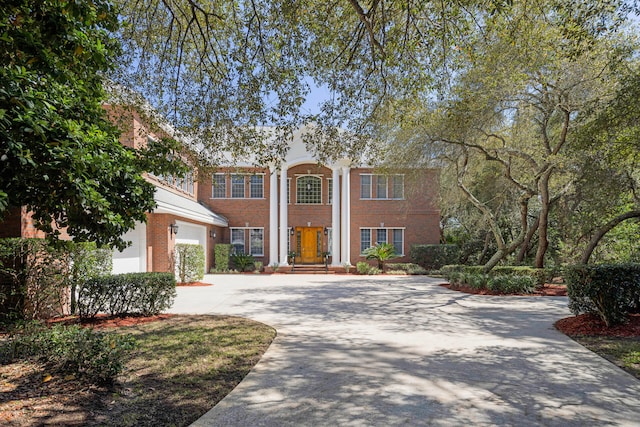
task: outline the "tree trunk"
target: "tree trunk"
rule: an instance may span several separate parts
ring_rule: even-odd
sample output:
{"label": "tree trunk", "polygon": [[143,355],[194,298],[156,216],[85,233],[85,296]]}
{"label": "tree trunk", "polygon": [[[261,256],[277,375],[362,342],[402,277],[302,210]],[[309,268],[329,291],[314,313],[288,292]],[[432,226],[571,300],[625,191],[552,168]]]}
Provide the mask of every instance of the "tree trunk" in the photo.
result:
{"label": "tree trunk", "polygon": [[624,221],[628,219],[640,217],[640,210],[634,210],[618,216],[608,222],[597,231],[591,239],[581,258],[581,263],[587,264],[593,252],[597,246],[600,240],[611,230],[619,224]]}
{"label": "tree trunk", "polygon": [[548,246],[548,217],[550,209],[549,184],[549,180],[553,170],[552,167],[545,172],[543,174],[538,184],[539,191],[541,199],[541,210],[539,216],[538,234],[539,238],[537,252],[536,251],[535,268],[544,268],[544,259]]}
{"label": "tree trunk", "polygon": [[538,229],[540,219],[537,217],[534,223],[528,232],[523,243],[520,248],[520,250],[516,258],[516,264],[522,264],[527,253],[531,245],[531,241],[534,235]]}

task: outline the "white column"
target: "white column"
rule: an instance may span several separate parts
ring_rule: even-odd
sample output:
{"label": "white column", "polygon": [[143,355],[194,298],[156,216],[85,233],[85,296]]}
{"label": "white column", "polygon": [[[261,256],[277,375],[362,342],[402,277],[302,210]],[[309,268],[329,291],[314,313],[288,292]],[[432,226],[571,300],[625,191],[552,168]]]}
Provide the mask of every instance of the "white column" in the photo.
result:
{"label": "white column", "polygon": [[342,167],[342,196],[341,223],[341,247],[342,263],[350,262],[350,248],[349,231],[350,227],[349,214],[350,200],[349,202],[350,192],[349,190],[350,186],[350,168],[346,167]]}
{"label": "white column", "polygon": [[269,247],[269,265],[278,264],[278,187],[277,170],[275,167],[270,169],[270,193],[269,198],[270,202],[269,221],[269,238],[270,242]]}
{"label": "white column", "polygon": [[287,245],[288,239],[288,215],[287,192],[287,164],[281,164],[280,183],[280,231],[279,235],[280,239],[279,241],[280,247],[280,265],[284,266],[288,265],[288,249]]}
{"label": "white column", "polygon": [[341,244],[340,221],[341,223],[340,212],[340,180],[339,168],[335,167],[332,171],[332,186],[333,186],[332,203],[332,266],[337,266],[341,265],[340,250]]}

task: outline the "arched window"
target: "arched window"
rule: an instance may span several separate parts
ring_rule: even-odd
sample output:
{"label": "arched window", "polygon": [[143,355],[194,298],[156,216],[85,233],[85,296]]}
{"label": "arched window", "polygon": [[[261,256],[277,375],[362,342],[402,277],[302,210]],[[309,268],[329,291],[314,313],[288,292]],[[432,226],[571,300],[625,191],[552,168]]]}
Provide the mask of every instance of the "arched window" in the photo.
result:
{"label": "arched window", "polygon": [[322,204],[322,181],[320,177],[308,175],[306,176],[297,177],[296,196],[296,203],[301,204]]}

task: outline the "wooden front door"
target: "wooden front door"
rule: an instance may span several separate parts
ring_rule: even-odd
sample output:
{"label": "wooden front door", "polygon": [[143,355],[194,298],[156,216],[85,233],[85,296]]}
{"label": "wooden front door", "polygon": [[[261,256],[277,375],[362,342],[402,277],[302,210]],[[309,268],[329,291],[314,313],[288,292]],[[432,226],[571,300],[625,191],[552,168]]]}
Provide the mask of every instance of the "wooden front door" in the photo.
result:
{"label": "wooden front door", "polygon": [[307,264],[322,263],[322,245],[323,227],[297,227],[296,230],[297,244],[296,263]]}

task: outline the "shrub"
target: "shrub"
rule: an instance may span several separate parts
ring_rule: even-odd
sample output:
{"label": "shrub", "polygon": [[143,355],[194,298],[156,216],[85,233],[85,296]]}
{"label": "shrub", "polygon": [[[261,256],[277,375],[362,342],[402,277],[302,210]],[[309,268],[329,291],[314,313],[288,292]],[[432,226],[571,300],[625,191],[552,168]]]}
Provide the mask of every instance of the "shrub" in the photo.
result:
{"label": "shrub", "polygon": [[170,273],[127,273],[123,274],[92,278],[83,283],[79,290],[78,307],[80,316],[84,318],[90,318],[102,313],[119,316],[128,314],[155,315],[172,306],[176,293],[176,283],[174,275]]}
{"label": "shrub", "polygon": [[388,260],[399,257],[396,253],[395,247],[391,244],[387,243],[379,243],[374,246],[370,247],[363,251],[363,256],[368,260],[377,260],[378,270],[384,271],[384,263]]}
{"label": "shrub", "polygon": [[460,250],[458,246],[449,244],[445,245],[435,244],[430,244],[428,245],[413,245],[410,250],[409,254],[413,263],[417,264],[427,270],[439,270],[442,266],[459,262],[460,256]]}
{"label": "shrub", "polygon": [[527,293],[532,293],[538,285],[540,275],[540,271],[527,267],[502,267],[492,270],[487,274],[483,273],[483,266],[471,266],[449,265],[441,269],[453,289],[465,286],[478,290],[486,289],[493,292],[502,294]]}
{"label": "shrub", "polygon": [[419,265],[412,263],[388,263],[387,266],[388,269],[403,272],[410,275],[422,275],[427,274],[427,271]]}
{"label": "shrub", "polygon": [[239,271],[244,272],[249,271],[249,268],[254,266],[255,261],[253,256],[249,254],[237,253],[231,255],[231,261],[233,264],[234,268],[238,269]]}
{"label": "shrub", "polygon": [[46,241],[42,239],[9,238],[0,240],[0,313],[5,320],[20,319],[32,319],[45,318],[63,314],[67,299],[68,293],[64,292],[69,274],[69,262],[67,254],[64,250],[47,245]]}
{"label": "shrub", "polygon": [[205,256],[204,249],[201,245],[195,244],[176,244],[174,250],[176,265],[176,274],[180,282],[183,283],[191,282],[200,280],[204,277],[205,265]]}
{"label": "shrub", "polygon": [[572,266],[565,269],[565,279],[567,283],[567,291],[569,299],[569,309],[576,315],[583,313],[591,313],[596,314],[609,326],[624,322],[629,312],[639,311],[640,307],[640,264],[617,264],[583,265]]}
{"label": "shrub", "polygon": [[228,271],[229,267],[231,248],[231,244],[216,244],[214,249],[215,265],[217,271]]}
{"label": "shrub", "polygon": [[263,267],[263,262],[259,261],[255,261],[254,264],[254,271],[257,273],[261,272]]}
{"label": "shrub", "polygon": [[77,306],[76,296],[78,287],[83,281],[93,277],[99,277],[111,274],[113,262],[112,255],[112,250],[108,248],[98,248],[94,242],[66,242],[66,248],[69,254],[69,258],[70,262],[68,280],[70,287],[70,313],[75,315]]}
{"label": "shrub", "polygon": [[356,266],[356,270],[358,274],[367,275],[376,275],[381,273],[382,271],[379,269],[367,263],[368,262],[360,261],[362,262],[357,262]]}
{"label": "shrub", "polygon": [[103,332],[81,327],[57,325],[49,328],[37,323],[29,323],[15,331],[8,340],[3,343],[0,352],[2,363],[10,363],[15,360],[30,359],[44,362],[49,369],[73,373],[82,376],[95,383],[102,384],[112,384],[123,369],[126,355],[135,345],[135,340],[129,335],[121,335]]}

